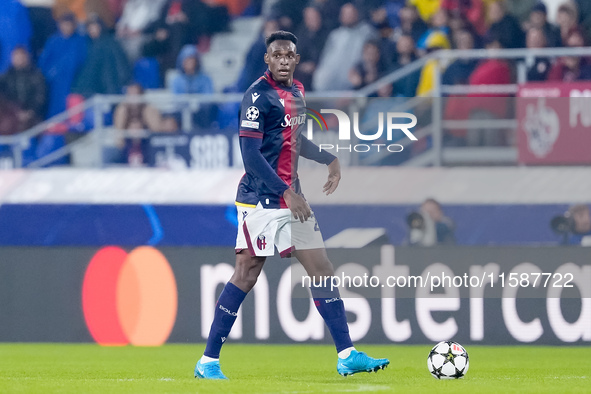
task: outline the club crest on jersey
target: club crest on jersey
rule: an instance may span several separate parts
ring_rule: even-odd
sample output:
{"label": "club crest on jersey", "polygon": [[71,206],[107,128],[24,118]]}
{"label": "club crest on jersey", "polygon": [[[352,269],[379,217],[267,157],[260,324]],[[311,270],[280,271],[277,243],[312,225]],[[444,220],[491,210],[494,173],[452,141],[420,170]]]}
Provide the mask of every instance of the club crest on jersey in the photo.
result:
{"label": "club crest on jersey", "polygon": [[279,102],[283,105],[281,106],[285,107],[285,103],[284,99],[281,99],[280,97]]}
{"label": "club crest on jersey", "polygon": [[246,118],[251,121],[258,119],[259,115],[259,110],[257,107],[253,106],[252,106],[248,108],[246,112]]}
{"label": "club crest on jersey", "polygon": [[252,93],[251,95],[253,104],[255,103],[260,96],[260,94],[258,93]]}
{"label": "club crest on jersey", "polygon": [[259,250],[263,250],[265,249],[267,244],[266,239],[267,238],[263,235],[259,235],[257,239],[257,246]]}

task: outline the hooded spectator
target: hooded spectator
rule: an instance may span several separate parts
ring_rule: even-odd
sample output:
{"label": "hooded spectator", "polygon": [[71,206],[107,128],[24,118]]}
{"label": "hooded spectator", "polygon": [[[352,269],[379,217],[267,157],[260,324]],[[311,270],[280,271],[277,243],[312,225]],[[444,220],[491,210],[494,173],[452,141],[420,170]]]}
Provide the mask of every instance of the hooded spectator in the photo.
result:
{"label": "hooded spectator", "polygon": [[59,31],[49,39],[39,59],[38,64],[45,77],[49,90],[48,116],[50,117],[65,111],[66,107],[66,99],[71,89],[72,85],[83,66],[86,59],[87,49],[86,40],[76,33],[76,21],[73,14],[66,14],[58,21]]}
{"label": "hooded spectator", "polygon": [[28,48],[32,33],[32,29],[27,9],[21,4],[19,0],[2,0],[0,3],[0,74],[6,71],[10,64],[11,51],[18,46],[23,46]]}
{"label": "hooded spectator", "polygon": [[297,49],[300,56],[300,62],[295,71],[294,77],[302,83],[306,89],[311,89],[312,79],[313,74],[317,66],[329,32],[324,26],[322,16],[318,8],[308,7],[304,11],[304,21],[297,35],[298,39]]}
{"label": "hooded spectator", "polygon": [[0,77],[0,89],[4,94],[6,98],[16,104],[19,109],[18,114],[20,130],[27,129],[44,119],[46,107],[47,95],[45,80],[41,71],[31,64],[30,56],[27,50],[22,47],[18,47],[13,50],[11,58],[11,66],[7,72]]}
{"label": "hooded spectator", "polygon": [[375,33],[372,27],[364,21],[360,21],[358,9],[351,3],[347,3],[341,8],[340,15],[341,26],[330,33],[322,53],[319,64],[313,78],[313,89],[319,91],[330,91],[350,89],[352,86],[348,78],[350,70],[362,59],[363,47],[366,41],[372,37]]}
{"label": "hooded spectator", "polygon": [[489,17],[491,24],[488,33],[488,35],[498,38],[500,44],[505,48],[525,48],[525,35],[517,19],[513,16],[507,13],[504,1],[499,0],[490,4],[489,9]]}
{"label": "hooded spectator", "polygon": [[72,90],[75,93],[81,94],[87,98],[95,94],[121,94],[123,88],[130,78],[131,73],[129,64],[126,56],[120,45],[110,33],[105,31],[105,27],[99,17],[91,17],[87,25],[87,30],[89,39],[87,59]]}
{"label": "hooded spectator", "polygon": [[306,6],[309,0],[277,0],[273,6],[271,12],[271,18],[278,20],[279,24],[281,30],[292,31],[297,31],[299,28],[302,21],[303,14],[303,10]]}
{"label": "hooded spectator", "polygon": [[177,66],[179,73],[172,81],[172,92],[175,94],[208,94],[213,93],[213,83],[209,76],[201,70],[201,66],[200,57],[195,46],[185,46],[182,50],[178,57]]}

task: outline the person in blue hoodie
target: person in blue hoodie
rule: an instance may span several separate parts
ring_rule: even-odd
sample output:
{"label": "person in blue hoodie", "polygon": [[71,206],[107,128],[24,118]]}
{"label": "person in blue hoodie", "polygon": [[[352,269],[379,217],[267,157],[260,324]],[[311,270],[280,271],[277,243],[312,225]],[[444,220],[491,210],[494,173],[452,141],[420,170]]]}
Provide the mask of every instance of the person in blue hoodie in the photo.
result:
{"label": "person in blue hoodie", "polygon": [[181,51],[177,60],[177,67],[180,73],[172,80],[172,92],[175,94],[208,94],[213,93],[213,84],[211,78],[201,70],[201,66],[200,57],[196,47],[192,45],[186,45]]}
{"label": "person in blue hoodie", "polygon": [[0,74],[4,73],[10,66],[11,54],[14,48],[21,46],[29,49],[29,46],[32,33],[32,29],[27,9],[21,4],[19,0],[0,0]]}
{"label": "person in blue hoodie", "polygon": [[49,88],[49,94],[48,117],[51,117],[66,110],[66,99],[71,90],[72,85],[85,62],[87,54],[87,44],[85,38],[76,33],[77,26],[74,14],[64,14],[58,21],[59,32],[54,35],[48,40],[40,57],[38,64],[44,75]]}
{"label": "person in blue hoodie", "polygon": [[[192,45],[186,45],[181,51],[177,60],[177,67],[180,73],[172,80],[171,89],[174,94],[210,94],[214,92],[212,80],[208,75],[201,70],[201,66],[200,57],[196,47]],[[195,114],[194,120],[198,127],[205,128],[209,128],[217,113],[217,107],[212,104],[201,105],[199,112]]]}

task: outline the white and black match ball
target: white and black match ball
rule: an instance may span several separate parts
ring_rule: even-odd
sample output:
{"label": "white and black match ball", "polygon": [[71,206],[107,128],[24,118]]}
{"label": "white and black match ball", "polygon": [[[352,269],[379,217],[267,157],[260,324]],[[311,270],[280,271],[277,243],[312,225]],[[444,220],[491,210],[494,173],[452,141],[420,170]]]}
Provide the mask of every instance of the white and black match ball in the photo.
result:
{"label": "white and black match ball", "polygon": [[429,371],[434,378],[439,379],[459,379],[464,377],[469,368],[469,357],[467,352],[461,344],[451,341],[442,341],[433,347],[428,356],[427,365]]}

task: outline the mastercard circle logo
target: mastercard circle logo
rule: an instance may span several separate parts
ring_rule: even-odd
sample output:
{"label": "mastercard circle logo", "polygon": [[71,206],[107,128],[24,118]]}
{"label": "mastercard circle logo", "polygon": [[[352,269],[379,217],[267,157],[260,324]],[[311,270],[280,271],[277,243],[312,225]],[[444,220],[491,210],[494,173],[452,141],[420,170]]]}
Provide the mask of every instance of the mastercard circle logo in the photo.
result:
{"label": "mastercard circle logo", "polygon": [[178,293],[174,274],[168,262],[162,253],[155,248],[144,246],[135,249],[129,253],[118,247],[106,247],[98,251],[91,260],[85,273],[82,290],[82,304],[85,321],[91,335],[98,344],[108,346],[121,346],[129,344],[140,346],[158,346],[164,344],[170,335],[176,319],[178,300]]}

